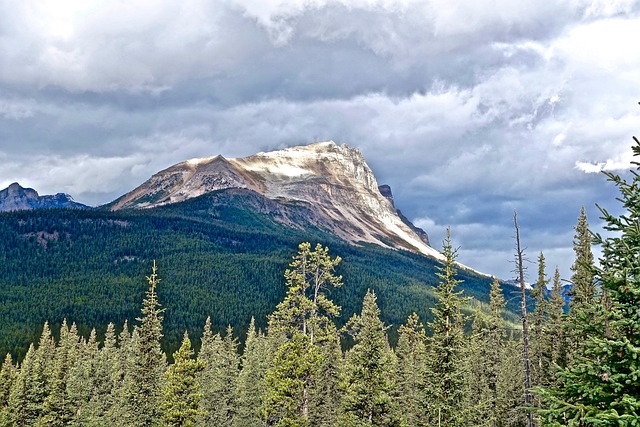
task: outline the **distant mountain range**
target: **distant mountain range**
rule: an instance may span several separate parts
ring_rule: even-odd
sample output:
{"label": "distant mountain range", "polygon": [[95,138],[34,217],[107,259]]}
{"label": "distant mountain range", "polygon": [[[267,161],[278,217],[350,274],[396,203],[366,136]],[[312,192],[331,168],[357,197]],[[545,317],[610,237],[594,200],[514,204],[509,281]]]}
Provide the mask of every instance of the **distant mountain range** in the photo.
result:
{"label": "distant mountain range", "polygon": [[69,195],[62,193],[58,193],[54,195],[47,195],[41,196],[34,189],[21,187],[18,183],[13,183],[6,188],[0,191],[0,212],[20,210],[59,208],[65,208],[84,209],[89,207],[75,201]]}

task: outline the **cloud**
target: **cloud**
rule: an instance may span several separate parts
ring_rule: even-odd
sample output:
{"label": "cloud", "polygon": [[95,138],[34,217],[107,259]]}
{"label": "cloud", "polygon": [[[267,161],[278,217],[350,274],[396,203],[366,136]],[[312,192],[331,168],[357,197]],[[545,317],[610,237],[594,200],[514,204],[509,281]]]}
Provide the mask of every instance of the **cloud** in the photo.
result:
{"label": "cloud", "polygon": [[186,159],[222,154],[230,158],[329,138],[361,149],[380,182],[392,185],[396,203],[408,217],[423,225],[438,248],[448,224],[461,248],[461,261],[478,269],[508,277],[512,244],[511,217],[517,208],[532,254],[544,249],[550,265],[559,263],[564,274],[570,264],[571,230],[582,203],[595,218],[594,202],[614,204],[615,189],[593,171],[619,171],[629,167],[631,139],[640,120],[636,94],[640,81],[640,57],[630,54],[629,43],[640,38],[640,1],[572,0],[536,3],[450,0],[219,0],[100,2],[0,2],[0,183],[18,181],[43,193],[66,191],[83,203],[103,204],[131,189],[159,170]]}

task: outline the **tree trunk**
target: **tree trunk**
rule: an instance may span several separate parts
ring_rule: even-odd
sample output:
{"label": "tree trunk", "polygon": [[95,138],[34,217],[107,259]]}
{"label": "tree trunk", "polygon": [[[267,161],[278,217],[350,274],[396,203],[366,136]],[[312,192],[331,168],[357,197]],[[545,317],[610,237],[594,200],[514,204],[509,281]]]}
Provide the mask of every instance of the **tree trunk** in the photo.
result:
{"label": "tree trunk", "polygon": [[[524,274],[523,257],[524,251],[521,247],[516,213],[514,210],[514,224],[516,232],[516,270],[521,291],[521,310],[523,330],[522,332],[523,340],[523,351],[524,373],[525,379],[524,386],[525,390],[524,399],[526,407],[530,407],[532,402],[531,387],[531,375],[530,370],[528,325]],[[527,427],[533,427],[532,413],[528,410],[526,415]]]}

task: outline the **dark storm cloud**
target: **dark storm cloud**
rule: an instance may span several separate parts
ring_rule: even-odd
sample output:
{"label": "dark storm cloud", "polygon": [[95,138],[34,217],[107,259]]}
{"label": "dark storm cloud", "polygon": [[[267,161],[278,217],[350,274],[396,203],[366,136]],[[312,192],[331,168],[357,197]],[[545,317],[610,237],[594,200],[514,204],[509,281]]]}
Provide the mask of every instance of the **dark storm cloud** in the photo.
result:
{"label": "dark storm cloud", "polygon": [[16,180],[43,193],[65,191],[84,203],[102,204],[133,188],[157,171],[185,159],[220,154],[230,157],[328,139],[360,148],[381,182],[392,185],[398,207],[432,235],[432,245],[439,248],[445,227],[451,225],[454,241],[461,245],[460,260],[482,271],[510,277],[513,210],[517,208],[531,259],[544,249],[549,266],[559,264],[566,278],[571,258],[572,227],[583,203],[593,223],[598,224],[594,203],[611,204],[616,191],[595,171],[627,169],[630,159],[630,135],[637,134],[640,115],[635,95],[640,84],[640,58],[629,53],[630,42],[640,38],[639,1],[564,1],[527,4],[520,2],[425,0],[406,1],[238,0],[163,2],[11,2],[0,0],[0,188]]}

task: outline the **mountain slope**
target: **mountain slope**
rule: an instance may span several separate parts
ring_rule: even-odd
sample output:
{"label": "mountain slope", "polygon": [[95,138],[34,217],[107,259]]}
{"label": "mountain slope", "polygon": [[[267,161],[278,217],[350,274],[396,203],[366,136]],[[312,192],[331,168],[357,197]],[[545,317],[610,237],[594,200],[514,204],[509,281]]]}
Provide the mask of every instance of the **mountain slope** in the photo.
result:
{"label": "mountain slope", "polygon": [[40,196],[34,189],[21,187],[18,183],[13,183],[7,188],[0,191],[0,212],[19,210],[41,209],[54,208],[76,208],[83,209],[88,207],[84,205],[76,202],[69,195],[62,193],[58,193],[54,195],[48,195]]}
{"label": "mountain slope", "polygon": [[[283,225],[283,219],[297,223],[308,216],[308,204],[283,205],[251,190],[229,189],[210,193],[178,203],[142,210],[101,211],[91,210],[37,210],[0,213],[0,299],[0,351],[23,355],[30,341],[37,340],[38,329],[46,319],[56,330],[63,318],[76,323],[85,336],[95,326],[102,335],[107,323],[135,322],[146,287],[144,276],[149,274],[151,262],[157,260],[161,280],[158,290],[165,313],[165,347],[172,351],[177,347],[186,328],[196,340],[207,316],[211,316],[215,331],[223,331],[229,323],[238,331],[244,331],[253,315],[260,327],[265,328],[266,317],[284,296],[284,271],[301,241],[319,242],[344,259],[337,272],[344,277],[345,287],[332,291],[331,296],[343,309],[339,325],[360,309],[359,305],[368,287],[377,291],[384,321],[397,327],[415,310],[425,322],[431,318],[437,262],[431,258],[405,251],[394,251],[371,244],[355,246],[312,226],[296,229]],[[489,278],[464,270],[459,275],[466,294],[487,303],[490,283]],[[510,302],[509,310],[517,310],[512,287],[504,290]]]}
{"label": "mountain slope", "polygon": [[[389,186],[379,187],[373,174],[359,150],[328,141],[235,159],[227,159],[221,156],[186,161],[175,165],[154,175],[142,185],[108,205],[111,210],[131,208],[147,208],[176,203],[214,191],[234,188],[251,190],[279,203],[305,205],[310,213],[309,220],[313,225],[352,243],[373,243],[387,248],[406,249],[442,260],[442,255],[428,245],[426,233],[414,226],[394,208]],[[295,222],[286,224],[295,227]]]}

